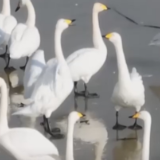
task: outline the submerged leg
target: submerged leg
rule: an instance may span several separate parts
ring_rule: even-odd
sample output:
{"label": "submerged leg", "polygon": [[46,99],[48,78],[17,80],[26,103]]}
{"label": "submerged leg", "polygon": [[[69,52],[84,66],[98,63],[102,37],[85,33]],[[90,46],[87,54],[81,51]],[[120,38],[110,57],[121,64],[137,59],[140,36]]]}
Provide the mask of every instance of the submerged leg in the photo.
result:
{"label": "submerged leg", "polygon": [[6,55],[8,50],[8,45],[6,45],[5,52],[4,53],[0,55],[0,57],[5,58]]}
{"label": "submerged leg", "polygon": [[26,57],[26,61],[25,65],[20,67],[20,69],[25,70],[27,64],[29,59],[29,57]]}
{"label": "submerged leg", "polygon": [[[142,128],[143,127],[137,124],[137,119],[136,117],[134,124],[128,127],[129,128],[135,130],[141,130]],[[137,113],[137,112],[136,111],[136,113]]]}
{"label": "submerged leg", "polygon": [[[51,134],[52,139],[60,139],[64,137],[63,135],[58,132],[59,130],[56,129],[58,128],[56,128],[51,131],[51,129],[49,124],[48,117],[47,119],[44,115],[43,117],[44,123],[43,122],[45,132],[49,134],[50,136]],[[54,134],[54,133],[56,130],[56,134]],[[58,133],[57,135],[57,131]]]}
{"label": "submerged leg", "polygon": [[116,123],[113,127],[114,130],[122,130],[126,128],[126,126],[124,125],[119,124],[118,121],[119,112],[117,110],[116,112]]}

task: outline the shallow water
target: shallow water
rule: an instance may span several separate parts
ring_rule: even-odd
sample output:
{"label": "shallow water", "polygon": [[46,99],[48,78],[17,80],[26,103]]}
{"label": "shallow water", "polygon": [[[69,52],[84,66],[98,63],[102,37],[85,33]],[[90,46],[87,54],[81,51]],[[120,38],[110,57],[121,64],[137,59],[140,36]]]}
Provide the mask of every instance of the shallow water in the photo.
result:
{"label": "shallow water", "polygon": [[[90,91],[96,91],[100,94],[100,98],[88,100],[87,109],[85,107],[85,102],[82,97],[77,100],[78,106],[77,110],[89,113],[92,124],[83,127],[75,136],[75,160],[86,159],[95,159],[94,143],[103,142],[106,140],[107,133],[106,128],[108,132],[108,141],[103,152],[103,159],[116,160],[140,160],[143,132],[141,131],[136,132],[128,129],[119,132],[118,135],[121,138],[138,136],[138,140],[116,141],[116,131],[111,130],[115,122],[115,112],[114,107],[110,100],[113,89],[117,79],[117,73],[116,56],[112,44],[106,41],[108,48],[108,55],[106,63],[100,71],[90,80],[89,87]],[[150,156],[150,160],[160,160],[159,147],[160,149],[159,137],[160,129],[159,124],[160,106],[159,95],[160,90],[159,85],[160,76],[159,72],[160,66],[160,47],[150,47],[148,45],[153,36],[160,31],[157,29],[145,28],[137,26],[128,21],[113,11],[108,11],[106,12],[100,13],[100,23],[102,34],[114,31],[119,32],[122,36],[124,45],[124,49],[129,69],[135,66],[140,73],[145,76],[143,78],[146,90],[146,101],[144,108],[150,112],[152,116],[152,124]],[[41,34],[41,47],[45,52],[46,61],[54,55],[53,37],[54,35],[54,27],[58,18],[77,18],[76,26],[71,27],[64,32],[62,39],[62,44],[65,56],[66,57],[75,50],[80,48],[92,46],[91,13],[94,0],[59,0],[55,1],[51,0],[33,0],[37,15],[37,25]],[[102,0],[101,2],[115,8],[138,22],[143,22],[147,24],[160,25],[159,17],[160,13],[160,1],[154,0],[136,0],[132,1],[124,0],[110,0],[106,1]],[[68,114],[70,111],[75,109],[73,94],[71,94],[58,110],[53,113],[51,120],[52,127],[53,126],[57,125],[57,121],[59,122],[63,116]],[[29,120],[23,117],[10,117],[10,127],[23,126],[30,126]],[[16,103],[20,103],[23,99],[22,93],[23,87],[19,87],[17,88],[11,88],[10,93],[12,100]],[[134,113],[134,110],[122,110],[120,113],[120,123],[127,125],[131,125],[134,121],[127,118]],[[58,148],[63,158],[65,154],[65,139],[53,141]],[[19,22],[24,22],[26,17],[26,9],[22,9],[17,13],[13,13],[17,18]],[[10,65],[16,68],[24,64],[25,59],[20,60],[12,60]],[[14,159],[1,148],[0,153],[1,159],[5,160]],[[8,79],[8,71],[7,75],[3,70],[5,64],[3,59],[0,59],[0,66],[1,68],[0,75]],[[12,83],[11,75],[11,83],[22,85],[23,72],[17,70],[20,76],[19,82],[16,82],[16,77]],[[17,0],[11,0],[12,11],[16,8]],[[40,118],[36,124],[36,128],[43,132],[42,128],[39,124],[42,119]],[[89,129],[93,125],[95,130]],[[103,130],[103,136],[100,136],[102,131]],[[78,89],[82,89],[81,84]],[[83,137],[83,132],[87,136]],[[139,124],[143,124],[140,120]]]}

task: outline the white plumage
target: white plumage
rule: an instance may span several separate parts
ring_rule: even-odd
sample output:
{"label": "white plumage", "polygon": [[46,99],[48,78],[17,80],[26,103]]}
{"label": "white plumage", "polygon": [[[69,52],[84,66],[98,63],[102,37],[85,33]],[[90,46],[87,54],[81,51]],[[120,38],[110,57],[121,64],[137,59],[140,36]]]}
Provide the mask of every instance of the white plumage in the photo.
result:
{"label": "white plumage", "polygon": [[[145,101],[145,89],[143,84],[142,77],[137,71],[136,68],[133,68],[131,73],[129,73],[128,68],[123,50],[122,41],[121,37],[118,33],[112,32],[114,33],[107,34],[105,37],[111,41],[114,45],[116,52],[117,57],[118,75],[118,81],[116,85],[115,86],[112,96],[112,100],[115,105],[116,110],[118,114],[118,112],[122,107],[125,108],[135,108],[136,112],[139,112],[142,106],[144,105]],[[135,127],[135,125],[139,126],[135,123],[136,124],[131,127]],[[116,115],[117,117],[119,116],[117,115]],[[115,125],[118,126],[118,125],[119,124]],[[117,122],[118,124],[118,119]]]}
{"label": "white plumage", "polygon": [[107,10],[107,7],[104,5],[100,3],[95,3],[93,7],[93,11],[92,15],[93,21],[93,41],[94,47],[92,48],[84,48],[76,51],[70,55],[69,56],[66,60],[70,69],[72,78],[74,82],[76,82],[80,80],[83,80],[85,84],[89,82],[90,78],[96,73],[98,72],[103,65],[106,59],[107,55],[107,49],[105,45],[101,36],[101,32],[99,27],[98,14],[100,12],[104,10]]}
{"label": "white plumage", "polygon": [[30,57],[26,67],[23,80],[24,90],[24,98],[26,99],[30,98],[31,95],[34,89],[35,84],[43,70],[46,64],[44,55],[44,51],[43,50],[39,50],[37,51]]}
{"label": "white plumage", "polygon": [[72,21],[61,19],[57,22],[55,34],[55,49],[56,59],[52,58],[54,59],[49,60],[44,68],[37,81],[36,82],[31,98],[34,101],[29,106],[23,107],[25,108],[13,114],[21,114],[26,116],[37,117],[41,115],[45,115],[46,119],[50,117],[52,112],[56,110],[63,102],[68,96],[71,92],[73,88],[73,83],[68,66],[64,58],[61,47],[61,35],[62,31],[68,27],[68,23],[72,23],[70,22]]}
{"label": "white plumage", "polygon": [[12,31],[15,27],[17,24],[17,19],[16,21],[15,17],[12,16],[10,12],[11,8],[10,10],[10,0],[3,0],[3,4],[2,9],[0,16],[0,46],[1,44],[8,45],[8,40],[9,42],[10,35]]}
{"label": "white plumage", "polygon": [[7,114],[8,102],[8,94],[7,87],[5,81],[1,78],[0,77],[1,96],[0,121],[0,144],[13,155],[16,159],[21,160],[34,160],[34,156],[35,158],[40,157],[50,157],[53,155],[58,156],[59,154],[57,148],[46,138],[39,132],[37,130],[28,128],[14,128],[10,129],[8,126]]}
{"label": "white plumage", "polygon": [[32,55],[38,48],[40,44],[40,35],[38,30],[35,25],[35,21],[36,17],[34,8],[31,1],[29,0],[21,0],[18,7],[20,8],[20,7],[24,5],[27,7],[28,13],[28,18],[25,24],[21,23],[18,24],[14,29],[11,35],[11,37],[9,45],[10,57],[14,59],[18,59],[22,57],[28,56],[28,57]]}

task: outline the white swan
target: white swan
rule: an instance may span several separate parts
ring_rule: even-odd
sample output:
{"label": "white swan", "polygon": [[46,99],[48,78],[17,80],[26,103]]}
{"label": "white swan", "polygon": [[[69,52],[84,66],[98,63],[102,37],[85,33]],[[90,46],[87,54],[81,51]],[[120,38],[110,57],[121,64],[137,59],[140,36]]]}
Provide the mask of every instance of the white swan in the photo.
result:
{"label": "white swan", "polygon": [[39,50],[37,51],[30,57],[25,69],[23,81],[24,89],[24,97],[25,99],[29,99],[31,95],[32,91],[33,93],[35,83],[38,79],[44,68],[46,64],[44,55],[44,51],[43,50]]}
{"label": "white swan", "polygon": [[[40,44],[40,35],[38,30],[36,26],[35,25],[36,16],[34,8],[32,4],[31,0],[20,0],[20,1],[16,10],[17,11],[19,10],[21,6],[26,6],[28,11],[28,16],[27,20],[25,24],[21,23],[18,24],[13,31],[11,35],[9,46],[9,48],[10,58],[17,59],[21,58],[22,57],[26,57],[27,55],[27,58],[26,65],[28,61],[28,57],[30,57],[38,48]],[[9,62],[9,61],[8,61],[7,66],[8,68]],[[21,67],[22,69],[24,68],[22,67]]]}
{"label": "white swan", "polygon": [[[102,37],[105,37],[111,41],[114,45],[116,52],[117,57],[118,73],[118,81],[116,85],[115,86],[112,97],[112,100],[115,105],[116,113],[116,125],[112,128],[114,129],[118,129],[120,130],[125,128],[127,126],[122,125],[118,123],[118,114],[121,107],[126,108],[133,108],[133,106],[136,110],[136,112],[139,112],[142,106],[144,105],[145,101],[145,97],[144,93],[145,91],[141,75],[136,71],[136,68],[133,68],[131,73],[129,73],[128,68],[123,50],[122,41],[121,37],[118,33],[112,32],[114,33],[110,33]],[[130,128],[135,129],[141,129],[141,125],[140,127],[137,123],[137,118],[135,122],[132,127],[131,125]]]}
{"label": "white swan", "polygon": [[21,110],[14,113],[16,115],[22,114],[23,115],[33,117],[37,117],[43,115],[44,115],[44,121],[47,126],[45,127],[47,132],[54,137],[54,136],[51,132],[48,122],[48,118],[51,116],[52,112],[56,110],[64,101],[69,95],[71,92],[73,88],[73,83],[68,66],[64,58],[61,46],[61,35],[64,30],[70,25],[71,25],[73,20],[61,19],[57,22],[56,26],[55,35],[55,49],[56,59],[52,59],[48,61],[46,66],[43,70],[41,74],[36,82],[31,98],[34,102],[25,107]]}
{"label": "white swan", "polygon": [[142,156],[142,160],[149,160],[150,158],[149,159],[150,153],[150,141],[151,125],[152,121],[150,113],[147,111],[141,111],[137,113],[134,115],[129,117],[132,118],[136,119],[138,118],[143,120],[144,122],[144,128],[143,143]]}
{"label": "white swan", "polygon": [[[93,17],[92,21],[93,25],[93,40],[94,48],[84,48],[76,51],[69,56],[66,60],[69,66],[71,72],[72,78],[74,82],[74,90],[75,94],[80,95],[87,97],[96,97],[99,96],[95,93],[91,94],[87,91],[87,84],[92,76],[98,72],[103,65],[106,59],[107,55],[107,49],[105,45],[101,36],[101,32],[99,27],[98,14],[100,12],[104,10],[107,10],[107,7],[104,5],[100,3],[95,3],[93,7]],[[77,83],[79,80],[83,80],[85,89],[86,90],[78,94],[77,87]]]}
{"label": "white swan", "polygon": [[10,0],[3,0],[3,4],[2,9],[0,16],[0,45],[3,44],[7,47],[6,48],[5,53],[0,55],[0,57],[5,57],[6,54],[8,50],[8,44],[10,36],[12,31],[15,27],[17,25],[17,21],[11,14],[10,4]]}
{"label": "white swan", "polygon": [[1,77],[0,80],[1,96],[0,113],[0,144],[13,155],[16,159],[21,160],[26,159],[31,160],[33,159],[34,160],[39,157],[39,158],[46,157],[46,159],[50,157],[50,160],[52,155],[59,156],[57,148],[46,138],[39,132],[37,130],[28,128],[9,128],[8,125],[7,115],[8,105],[8,94],[7,87],[5,82]]}
{"label": "white swan", "polygon": [[[0,79],[1,96],[0,109],[0,145],[2,146],[12,155],[18,160],[53,160],[57,159],[58,156],[59,158],[59,153],[55,145],[52,143],[46,138],[38,131],[34,129],[26,128],[9,128],[8,125],[7,115],[8,105],[8,98],[7,87],[5,82],[1,77]],[[69,114],[68,121],[68,131],[67,135],[66,154],[66,160],[73,160],[73,135],[74,125],[79,119],[80,118],[84,116],[83,114],[74,111]]]}

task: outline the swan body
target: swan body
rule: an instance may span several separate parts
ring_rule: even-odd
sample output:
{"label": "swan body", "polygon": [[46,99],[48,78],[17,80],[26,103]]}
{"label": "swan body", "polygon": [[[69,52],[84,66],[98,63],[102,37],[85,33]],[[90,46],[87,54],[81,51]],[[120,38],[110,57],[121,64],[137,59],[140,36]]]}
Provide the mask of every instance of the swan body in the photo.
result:
{"label": "swan body", "polygon": [[40,35],[38,30],[35,25],[35,21],[36,17],[34,8],[31,1],[29,0],[21,0],[20,2],[17,10],[22,6],[26,5],[28,12],[28,18],[25,24],[21,23],[20,23],[16,26],[12,32],[9,44],[10,57],[14,59],[18,59],[22,57],[28,56],[29,57],[37,50],[40,44]]}
{"label": "swan body", "polygon": [[1,77],[0,80],[1,95],[0,116],[0,145],[2,146],[13,155],[16,159],[21,160],[33,160],[39,157],[51,157],[52,155],[57,156],[59,155],[57,148],[46,138],[39,132],[37,130],[28,128],[9,128],[8,125],[7,113],[8,107],[8,94],[7,87],[5,82]]}
{"label": "swan body", "polygon": [[133,107],[137,110],[135,111],[139,111],[144,104],[145,103],[144,98],[144,89],[141,75],[137,72],[136,68],[132,68],[132,72],[130,74],[130,85],[129,83],[124,85],[121,82],[117,82],[117,83],[114,89],[112,97],[112,101],[117,105],[120,107],[118,107],[116,108],[117,110],[121,107],[120,106],[125,108]]}
{"label": "swan body", "polygon": [[[92,48],[88,48],[86,49],[82,49],[75,52],[68,57],[67,60],[71,73],[73,81],[77,81],[82,80],[86,83],[88,83],[91,77],[96,73],[97,73],[104,63],[106,59],[106,55],[105,52],[102,52],[102,55],[100,56],[99,50]],[[89,60],[90,58],[90,62]],[[96,61],[96,65],[95,63]]]}
{"label": "swan body", "polygon": [[12,16],[10,12],[10,0],[3,0],[3,4],[2,9],[0,16],[0,44],[8,45],[8,42],[12,31],[15,27],[17,24],[17,19],[16,21],[15,17]]}
{"label": "swan body", "polygon": [[15,115],[17,114],[21,114],[26,116],[37,117],[41,115],[45,115],[46,119],[50,117],[52,112],[56,110],[63,102],[68,96],[71,92],[73,88],[73,83],[68,66],[64,58],[61,47],[61,34],[68,26],[71,22],[71,20],[69,20],[59,19],[56,26],[55,37],[55,49],[56,59],[52,58],[54,59],[49,60],[44,68],[37,81],[36,82],[31,98],[34,102],[25,107],[21,110],[14,113]]}
{"label": "swan body", "polygon": [[120,107],[127,107],[125,108],[131,107],[135,107],[136,111],[138,112],[144,104],[145,102],[145,98],[144,91],[145,91],[142,79],[142,76],[137,72],[136,68],[132,68],[132,72],[130,73],[129,73],[127,64],[125,58],[123,50],[121,36],[117,33],[110,33],[112,34],[108,34],[109,40],[114,44],[116,51],[117,56],[118,74],[118,80],[117,84],[116,84],[113,92],[112,99],[115,104]]}
{"label": "swan body", "polygon": [[80,80],[82,80],[85,84],[89,82],[90,78],[96,73],[98,72],[103,65],[106,59],[107,55],[107,49],[105,45],[101,36],[101,32],[99,27],[98,14],[100,12],[104,10],[107,10],[107,7],[104,5],[100,3],[95,3],[93,7],[93,16],[92,14],[93,20],[93,41],[94,47],[92,48],[84,48],[76,51],[70,55],[69,56],[66,60],[70,69],[71,75],[74,82],[76,82]]}
{"label": "swan body", "polygon": [[[142,77],[137,71],[136,68],[132,68],[132,72],[130,74],[128,68],[125,58],[125,56],[123,50],[122,41],[121,37],[118,33],[112,32],[114,33],[110,33],[105,36],[108,40],[112,42],[115,48],[117,57],[118,75],[118,81],[115,86],[113,91],[112,98],[113,103],[115,104],[116,114],[117,119],[116,124],[113,128],[113,129],[117,129],[117,127],[125,128],[125,126],[120,126],[118,123],[118,112],[122,107],[125,108],[135,108],[136,112],[139,112],[142,106],[144,105],[145,101],[145,89],[143,84]],[[138,126],[136,121],[135,124],[130,128],[134,128],[137,127],[141,128],[141,126]]]}
{"label": "swan body", "polygon": [[129,118],[133,118],[137,119],[138,118],[144,121],[144,128],[143,143],[142,156],[142,160],[149,160],[150,158],[149,159],[150,153],[150,141],[151,127],[152,119],[150,113],[147,111],[141,111],[139,112]]}
{"label": "swan body", "polygon": [[42,72],[44,67],[45,67],[46,64],[44,55],[44,51],[42,50],[38,50],[30,57],[26,67],[23,80],[24,88],[24,98],[26,99],[30,98],[32,91],[33,93],[34,86],[39,77]]}

